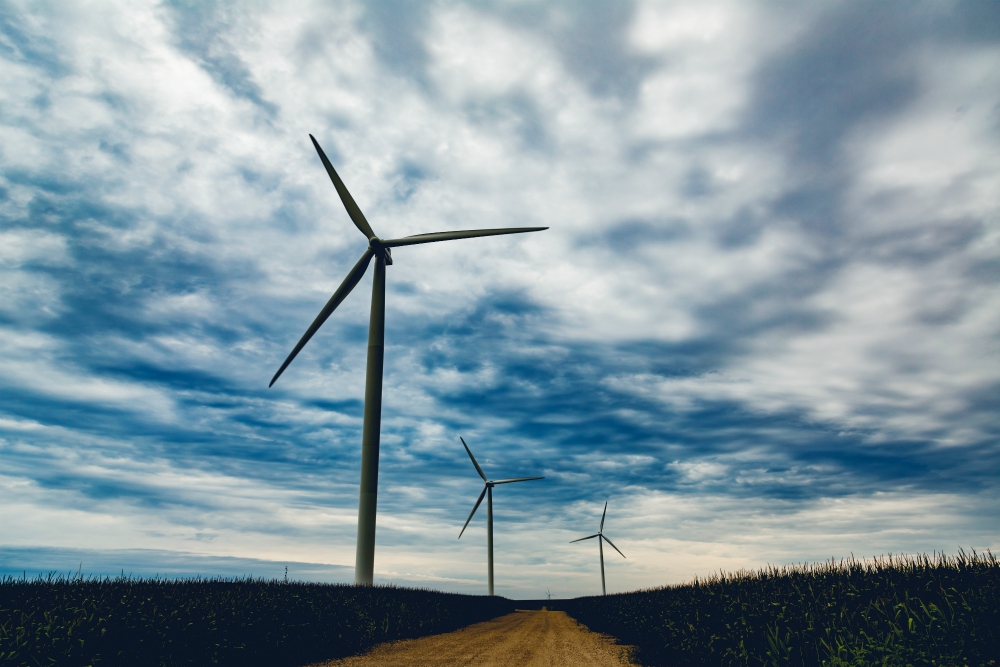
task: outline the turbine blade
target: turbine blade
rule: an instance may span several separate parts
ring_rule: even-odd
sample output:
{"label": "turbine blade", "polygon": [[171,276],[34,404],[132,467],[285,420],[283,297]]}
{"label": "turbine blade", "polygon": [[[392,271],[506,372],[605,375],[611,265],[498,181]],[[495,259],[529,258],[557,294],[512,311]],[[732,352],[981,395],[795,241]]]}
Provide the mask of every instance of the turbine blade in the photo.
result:
{"label": "turbine blade", "polygon": [[370,247],[353,268],[331,297],[281,366],[270,382],[269,387],[273,385],[278,378],[306,344],[332,313],[354,288],[364,275],[374,254]]}
{"label": "turbine blade", "polygon": [[487,487],[483,486],[485,487],[479,496],[461,532],[460,531],[459,540],[467,527],[473,516],[482,502],[487,492]]}
{"label": "turbine blade", "polygon": [[338,193],[350,217],[356,226],[369,240],[376,237],[374,233],[360,209],[355,202],[344,184],[314,137],[310,134],[310,138],[320,157],[322,162]]}
{"label": "turbine blade", "polygon": [[603,539],[611,546],[621,555],[625,558],[624,554],[611,542],[612,541],[602,534],[601,537]]}
{"label": "turbine blade", "polygon": [[595,534],[590,536],[589,536],[575,540],[569,542],[569,543],[573,543],[598,537],[600,536],[599,534]]}
{"label": "turbine blade", "polygon": [[544,479],[544,477],[527,477],[525,478],[515,478],[499,480],[492,483],[496,485],[499,484],[511,483],[515,482],[535,480]]}
{"label": "turbine blade", "polygon": [[600,525],[599,532],[603,532],[603,527],[605,520],[607,505],[607,500],[604,508],[604,512],[602,513],[602,517]]}
{"label": "turbine blade", "polygon": [[471,451],[465,442],[463,438],[459,437],[475,467],[478,473],[484,481],[488,482],[489,481],[476,460],[473,455]]}
{"label": "turbine blade", "polygon": [[540,231],[548,229],[548,227],[525,227],[523,228],[505,228],[474,230],[466,230],[421,234],[383,241],[383,245],[387,247],[396,247],[459,239]]}

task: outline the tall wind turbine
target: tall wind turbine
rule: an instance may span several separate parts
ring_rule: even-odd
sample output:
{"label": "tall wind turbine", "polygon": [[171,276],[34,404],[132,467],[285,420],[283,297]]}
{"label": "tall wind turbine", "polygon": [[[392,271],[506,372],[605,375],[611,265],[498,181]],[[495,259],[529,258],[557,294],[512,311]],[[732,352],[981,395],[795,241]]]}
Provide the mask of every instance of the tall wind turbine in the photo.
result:
{"label": "tall wind turbine", "polygon": [[514,478],[493,481],[488,479],[472,454],[464,439],[459,437],[478,473],[485,483],[484,489],[479,496],[459,536],[459,540],[483,500],[484,496],[488,496],[487,521],[488,571],[488,592],[489,596],[494,596],[494,569],[493,546],[493,523],[492,490],[494,485],[525,481],[544,479],[544,477],[536,477]]}
{"label": "tall wind turbine", "polygon": [[373,581],[379,451],[384,347],[385,283],[385,267],[392,264],[391,248],[449,240],[537,231],[544,230],[548,227],[529,227],[454,231],[422,234],[387,240],[377,237],[364,216],[314,137],[309,136],[352,221],[368,240],[368,248],[346,277],[292,350],[270,382],[271,386],[333,312],[361,280],[371,260],[375,259],[368,346],[362,442],[362,454],[355,575],[355,584],[372,585]]}
{"label": "tall wind turbine", "polygon": [[600,556],[602,591],[602,595],[606,595],[605,574],[603,552],[603,541],[605,541],[617,551],[624,558],[624,554],[612,543],[610,539],[603,535],[603,530],[608,502],[606,502],[598,533],[590,536],[571,541],[570,543],[577,542],[594,538],[598,538]]}

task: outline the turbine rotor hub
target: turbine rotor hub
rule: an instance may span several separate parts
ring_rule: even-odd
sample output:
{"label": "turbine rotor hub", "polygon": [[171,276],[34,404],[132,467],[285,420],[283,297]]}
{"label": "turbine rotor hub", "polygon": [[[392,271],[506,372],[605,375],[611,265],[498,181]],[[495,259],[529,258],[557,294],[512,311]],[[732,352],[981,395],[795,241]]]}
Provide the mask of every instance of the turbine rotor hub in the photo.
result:
{"label": "turbine rotor hub", "polygon": [[392,265],[393,262],[390,248],[383,245],[383,240],[377,237],[372,237],[369,241],[369,247],[376,255],[383,258],[386,265]]}

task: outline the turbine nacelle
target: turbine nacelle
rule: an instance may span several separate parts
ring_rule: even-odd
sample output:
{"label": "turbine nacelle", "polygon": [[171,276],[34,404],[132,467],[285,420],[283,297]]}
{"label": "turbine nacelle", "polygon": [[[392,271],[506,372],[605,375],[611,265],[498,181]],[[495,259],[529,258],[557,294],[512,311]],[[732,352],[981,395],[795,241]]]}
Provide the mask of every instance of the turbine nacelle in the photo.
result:
{"label": "turbine nacelle", "polygon": [[384,243],[386,242],[377,237],[369,238],[369,250],[373,253],[375,257],[382,257],[386,265],[392,265],[393,263],[391,252],[391,248]]}

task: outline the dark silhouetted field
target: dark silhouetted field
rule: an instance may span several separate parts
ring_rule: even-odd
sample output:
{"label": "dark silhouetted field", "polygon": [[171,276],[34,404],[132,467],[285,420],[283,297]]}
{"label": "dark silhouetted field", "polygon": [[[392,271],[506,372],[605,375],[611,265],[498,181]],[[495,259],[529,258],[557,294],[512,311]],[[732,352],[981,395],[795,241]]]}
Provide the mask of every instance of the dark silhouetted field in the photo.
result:
{"label": "dark silhouetted field", "polygon": [[[689,584],[608,596],[529,603],[401,588],[291,583],[255,580],[164,581],[160,580],[4,579],[0,584],[0,665],[57,665],[61,667],[212,665],[295,667],[361,653],[380,643],[448,632],[540,604],[566,612],[595,632],[614,636],[620,644],[637,646],[636,660],[647,666],[831,667],[862,666],[985,667],[1000,664],[1000,565],[993,554],[886,559],[865,562],[854,561],[721,575]],[[521,623],[508,653],[525,646],[524,635],[534,625]]]}
{"label": "dark silhouetted field", "polygon": [[809,566],[774,568],[752,573],[724,574],[690,584],[615,595],[562,601],[551,606],[564,610],[595,632],[606,633],[639,648],[637,659],[644,665],[678,667],[695,666],[797,666],[973,667],[1000,664],[1000,565],[992,554],[974,555],[886,558],[867,562],[847,561]]}
{"label": "dark silhouetted field", "polygon": [[362,652],[381,642],[446,632],[514,611],[514,603],[506,599],[471,596],[403,588],[293,583],[249,579],[233,580],[170,581],[141,579],[89,580],[53,577],[26,581],[7,578],[0,582],[0,665],[115,666],[145,667],[191,665],[294,667]]}

